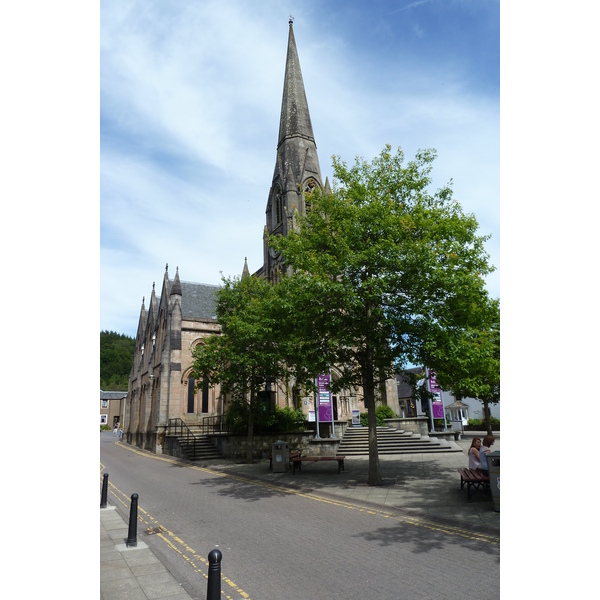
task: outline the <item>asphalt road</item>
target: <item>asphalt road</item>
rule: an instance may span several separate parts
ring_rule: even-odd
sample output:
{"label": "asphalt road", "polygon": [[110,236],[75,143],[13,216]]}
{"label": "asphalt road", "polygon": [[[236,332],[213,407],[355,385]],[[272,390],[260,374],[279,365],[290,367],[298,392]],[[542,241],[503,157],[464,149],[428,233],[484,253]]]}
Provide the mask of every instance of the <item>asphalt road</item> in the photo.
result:
{"label": "asphalt road", "polygon": [[167,457],[149,455],[116,443],[111,431],[101,435],[101,474],[109,473],[109,504],[115,505],[128,523],[131,493],[138,493],[138,538],[152,549],[193,598],[205,599],[209,552],[216,547],[222,552],[222,597],[229,599],[275,600],[309,598],[356,600],[421,599],[493,600],[499,597],[499,546],[466,530],[416,519],[397,511],[280,488],[265,482],[251,482],[243,478],[177,462]]}

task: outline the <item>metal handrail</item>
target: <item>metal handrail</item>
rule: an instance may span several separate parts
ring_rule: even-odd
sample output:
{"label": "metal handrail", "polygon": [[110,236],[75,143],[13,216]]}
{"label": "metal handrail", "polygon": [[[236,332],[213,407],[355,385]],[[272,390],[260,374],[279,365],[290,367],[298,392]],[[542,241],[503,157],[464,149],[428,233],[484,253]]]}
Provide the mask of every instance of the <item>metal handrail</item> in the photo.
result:
{"label": "metal handrail", "polygon": [[203,417],[202,422],[202,429],[204,433],[228,433],[229,430],[225,419],[223,415],[217,415],[211,416]]}
{"label": "metal handrail", "polygon": [[195,435],[181,418],[170,418],[168,423],[169,431],[174,427],[174,434],[178,436],[178,430],[181,430],[181,435],[183,436],[185,431],[185,437],[188,444],[190,436],[195,442],[196,438]]}

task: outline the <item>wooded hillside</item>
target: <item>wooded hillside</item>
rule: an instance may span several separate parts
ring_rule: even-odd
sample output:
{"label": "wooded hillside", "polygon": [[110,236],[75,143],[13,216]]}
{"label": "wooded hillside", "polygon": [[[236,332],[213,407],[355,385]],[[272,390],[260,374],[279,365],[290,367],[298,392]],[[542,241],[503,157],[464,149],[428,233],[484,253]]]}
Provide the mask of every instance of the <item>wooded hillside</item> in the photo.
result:
{"label": "wooded hillside", "polygon": [[100,331],[100,389],[106,391],[127,391],[128,387],[128,380],[133,361],[135,343],[135,339],[115,332]]}

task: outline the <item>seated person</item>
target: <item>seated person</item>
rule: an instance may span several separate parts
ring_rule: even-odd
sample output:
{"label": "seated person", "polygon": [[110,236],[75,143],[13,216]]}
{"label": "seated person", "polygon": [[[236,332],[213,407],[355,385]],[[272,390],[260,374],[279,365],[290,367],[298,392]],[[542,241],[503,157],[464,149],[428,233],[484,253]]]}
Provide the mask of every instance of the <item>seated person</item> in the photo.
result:
{"label": "seated person", "polygon": [[481,466],[481,470],[487,475],[489,474],[487,459],[487,454],[491,453],[491,447],[495,441],[495,437],[491,435],[486,435],[483,439],[482,445],[479,450],[479,457]]}
{"label": "seated person", "polygon": [[481,469],[480,454],[479,450],[481,447],[481,438],[475,437],[472,441],[471,446],[468,451],[468,455],[469,459],[468,468],[471,469]]}

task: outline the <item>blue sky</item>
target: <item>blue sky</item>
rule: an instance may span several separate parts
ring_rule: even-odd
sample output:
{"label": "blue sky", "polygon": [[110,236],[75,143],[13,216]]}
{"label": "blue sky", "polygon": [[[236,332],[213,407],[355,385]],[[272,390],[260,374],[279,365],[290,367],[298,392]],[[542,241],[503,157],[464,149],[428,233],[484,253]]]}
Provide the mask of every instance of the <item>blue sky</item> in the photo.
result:
{"label": "blue sky", "polygon": [[159,294],[166,263],[173,278],[177,266],[182,280],[218,284],[222,276],[240,275],[246,256],[252,273],[262,265],[262,236],[267,198],[274,167],[288,33],[288,19],[291,14],[323,176],[331,176],[331,157],[334,153],[350,164],[356,155],[371,160],[388,143],[403,148],[408,161],[420,147],[437,149],[433,187],[440,187],[452,178],[455,198],[479,219],[481,233],[493,235],[486,247],[497,270],[487,281],[491,295],[499,298],[500,96],[500,17],[498,0],[344,1],[203,1],[103,0],[100,7],[100,327],[135,336],[143,296],[147,305],[154,281]]}

